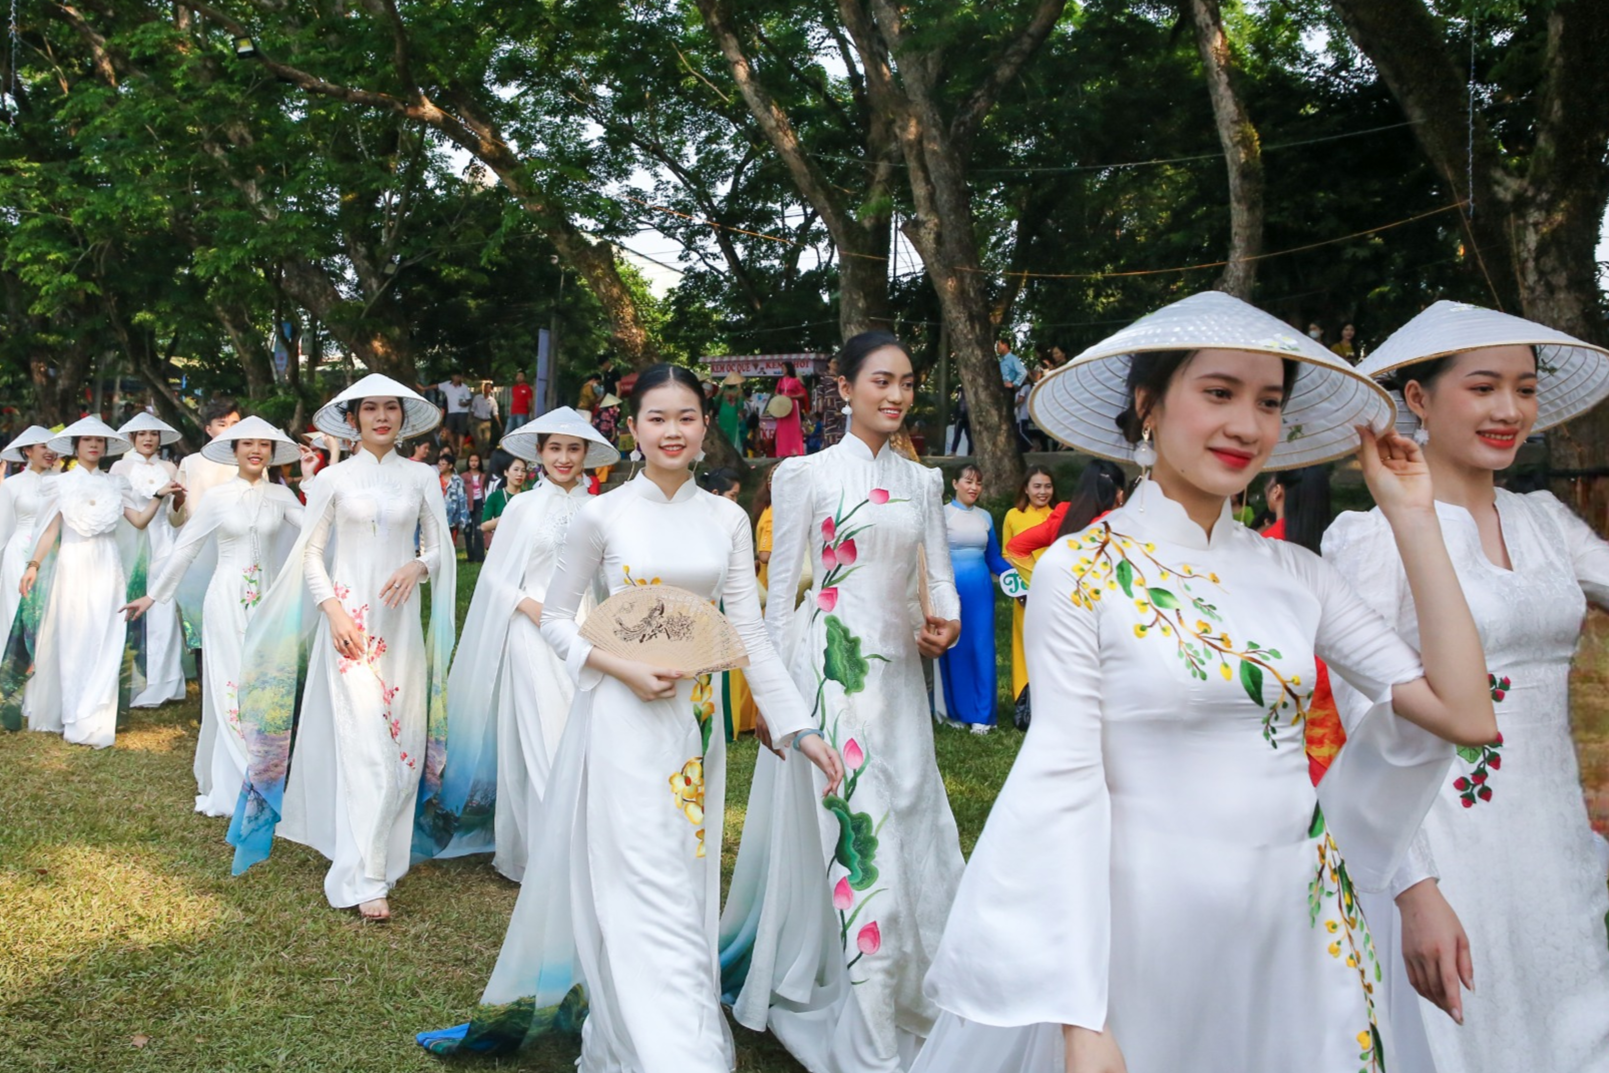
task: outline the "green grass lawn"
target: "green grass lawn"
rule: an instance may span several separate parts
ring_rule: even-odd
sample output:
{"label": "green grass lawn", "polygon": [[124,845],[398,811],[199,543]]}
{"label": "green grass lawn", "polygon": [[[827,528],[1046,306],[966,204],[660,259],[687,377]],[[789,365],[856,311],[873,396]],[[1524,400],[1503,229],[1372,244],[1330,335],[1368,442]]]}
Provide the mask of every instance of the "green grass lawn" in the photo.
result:
{"label": "green grass lawn", "polygon": [[[187,702],[136,714],[114,748],[98,751],[64,744],[58,736],[30,733],[0,735],[0,1070],[105,1073],[187,1070],[208,1073],[278,1070],[395,1073],[443,1068],[411,1041],[414,1032],[461,1022],[472,1011],[497,955],[518,888],[493,873],[487,857],[425,865],[413,869],[391,898],[397,920],[387,927],[362,926],[353,913],[330,910],[322,895],[323,859],[307,848],[280,841],[270,860],[232,879],[225,821],[194,815],[192,772],[200,704],[194,684]],[[949,729],[937,733],[939,755],[967,851],[972,847],[1022,736],[1008,728],[983,739]],[[748,737],[731,750],[725,865],[731,868],[756,748]],[[517,1059],[456,1062],[470,1068],[570,1073],[575,1047],[561,1042]],[[740,1070],[793,1071],[799,1068],[770,1037],[737,1030]],[[460,603],[466,606],[477,567],[462,566]]]}

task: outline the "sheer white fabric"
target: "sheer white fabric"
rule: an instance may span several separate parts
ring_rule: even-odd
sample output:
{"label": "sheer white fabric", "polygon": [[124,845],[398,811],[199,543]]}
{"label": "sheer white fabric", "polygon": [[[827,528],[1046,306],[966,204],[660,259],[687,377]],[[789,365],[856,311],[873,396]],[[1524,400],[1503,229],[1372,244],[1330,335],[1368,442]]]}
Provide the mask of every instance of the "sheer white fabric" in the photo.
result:
{"label": "sheer white fabric", "polygon": [[0,482],[0,624],[8,634],[20,604],[20,581],[35,545],[38,518],[44,504],[43,483],[55,477],[24,469]]}
{"label": "sheer white fabric", "polygon": [[[1570,726],[1568,678],[1587,601],[1609,607],[1609,546],[1553,496],[1544,492],[1521,496],[1498,490],[1497,508],[1512,570],[1503,569],[1486,558],[1474,520],[1464,508],[1437,503],[1442,530],[1483,641],[1502,741],[1496,749],[1462,751],[1437,791],[1410,858],[1390,890],[1395,895],[1424,877],[1439,875],[1440,887],[1468,933],[1478,989],[1463,996],[1463,1027],[1412,992],[1396,942],[1379,944],[1391,970],[1388,982],[1400,1069],[1412,1073],[1504,1073],[1519,1069],[1547,1073],[1609,1070],[1609,940],[1604,931],[1609,902],[1601,856],[1586,813]],[[1411,640],[1418,640],[1417,621],[1399,557],[1382,515],[1343,514],[1325,535],[1324,553],[1362,596]],[[1382,935],[1397,936],[1399,924],[1393,903],[1382,896],[1365,902]],[[1335,695],[1344,719],[1354,719],[1362,703],[1355,692],[1337,685]]]}
{"label": "sheer white fabric", "polygon": [[[336,598],[366,635],[367,651],[354,660],[335,656],[327,620],[322,615],[311,645],[302,707],[285,794],[281,836],[313,847],[332,861],[324,887],[330,904],[338,909],[382,897],[408,869],[415,800],[424,758],[428,701],[425,646],[418,587],[400,607],[387,608],[379,592],[394,572],[415,558],[415,531],[419,533],[418,558],[433,575],[453,565],[450,543],[445,545],[427,497],[441,495],[435,471],[388,451],[381,461],[365,449],[319,474],[320,488],[331,496],[321,516],[305,518],[306,538],[301,568],[314,605]],[[325,560],[333,539],[332,561]]]}
{"label": "sheer white fabric", "polygon": [[[915,1070],[1062,1072],[1058,1025],[1111,1030],[1132,1073],[1344,1073],[1381,1068],[1367,984],[1373,980],[1366,927],[1356,910],[1339,851],[1401,860],[1409,832],[1388,846],[1342,845],[1317,831],[1300,714],[1312,689],[1316,655],[1376,702],[1422,673],[1417,657],[1318,557],[1295,545],[1264,540],[1231,520],[1227,505],[1209,537],[1149,481],[1124,507],[1077,536],[1059,539],[1037,564],[1027,612],[1027,655],[1035,692],[1035,718],[971,860],[925,987],[946,1014]],[[1439,779],[1451,747],[1421,740],[1422,752],[1442,754],[1439,766],[1412,756],[1421,782]],[[1358,803],[1398,818],[1420,790],[1398,786],[1405,796]]]}
{"label": "sheer white fabric", "polygon": [[237,694],[246,628],[252,614],[280,570],[288,544],[283,538],[289,528],[300,528],[305,508],[287,488],[262,479],[254,484],[238,478],[215,488],[182,529],[163,571],[155,575],[147,594],[159,602],[151,612],[170,605],[182,581],[205,547],[214,549],[214,566],[206,592],[201,727],[194,769],[197,780],[196,811],[211,816],[232,816],[246,775],[247,753],[240,725]]}
{"label": "sheer white fabric", "polygon": [[[182,666],[183,632],[177,609],[170,605],[152,607],[136,626],[145,630],[146,687],[131,701],[131,707],[155,707],[185,698],[185,678]],[[133,451],[113,462],[110,472],[129,481],[139,509],[145,508],[158,490],[175,480],[178,467],[160,459],[148,460]],[[145,530],[150,545],[146,579],[155,579],[167,565],[176,541],[173,526],[152,524]]]}

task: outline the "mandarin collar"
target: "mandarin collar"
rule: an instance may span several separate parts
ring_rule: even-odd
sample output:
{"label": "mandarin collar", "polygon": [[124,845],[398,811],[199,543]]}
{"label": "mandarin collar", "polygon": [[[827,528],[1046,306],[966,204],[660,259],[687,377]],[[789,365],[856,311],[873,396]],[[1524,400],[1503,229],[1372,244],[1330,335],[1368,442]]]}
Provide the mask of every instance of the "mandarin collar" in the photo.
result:
{"label": "mandarin collar", "polygon": [[[386,466],[404,461],[403,457],[395,449],[389,450],[378,456],[366,448],[360,446],[355,452],[348,456],[348,460],[354,460],[360,464],[366,464],[376,466]],[[434,466],[430,467],[435,470]]]}
{"label": "mandarin collar", "polygon": [[545,494],[559,498],[582,499],[590,497],[589,481],[583,477],[567,492],[554,482],[544,479],[540,481],[535,490],[545,490]]}
{"label": "mandarin collar", "polygon": [[690,477],[679,487],[674,495],[667,499],[660,487],[650,480],[645,470],[628,482],[627,486],[635,489],[638,495],[656,504],[671,504],[687,502],[696,496],[699,490],[696,480]]}
{"label": "mandarin collar", "polygon": [[1224,547],[1238,526],[1233,517],[1230,499],[1226,498],[1210,538],[1181,505],[1167,496],[1156,482],[1147,479],[1140,482],[1133,495],[1121,510],[1128,523],[1149,535],[1192,550],[1212,550]]}
{"label": "mandarin collar", "polygon": [[891,450],[889,442],[885,441],[882,448],[874,454],[871,448],[863,439],[851,432],[847,432],[837,445],[839,450],[852,455],[859,460],[866,462],[877,462],[884,458]]}

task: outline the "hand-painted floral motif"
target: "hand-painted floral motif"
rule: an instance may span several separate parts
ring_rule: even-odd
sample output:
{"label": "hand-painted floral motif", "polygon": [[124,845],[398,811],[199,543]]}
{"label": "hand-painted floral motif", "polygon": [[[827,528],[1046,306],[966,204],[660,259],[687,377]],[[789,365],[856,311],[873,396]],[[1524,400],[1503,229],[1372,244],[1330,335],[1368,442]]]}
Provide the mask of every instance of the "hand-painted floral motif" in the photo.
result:
{"label": "hand-painted floral motif", "polygon": [[238,695],[238,684],[233,681],[227,681],[225,690],[228,706],[225,711],[225,717],[226,721],[236,734],[243,737],[243,733],[240,722]]}
{"label": "hand-painted floral motif", "polygon": [[1317,863],[1308,893],[1310,920],[1315,927],[1328,906],[1335,914],[1324,920],[1325,934],[1335,937],[1327,945],[1328,953],[1339,961],[1344,957],[1347,967],[1357,972],[1364,995],[1369,1027],[1358,1034],[1360,1073],[1384,1073],[1385,1065],[1374,1001],[1375,988],[1383,978],[1383,973],[1344,861],[1331,836],[1323,830],[1322,816],[1315,816],[1315,826],[1321,833],[1317,846]]}
{"label": "hand-painted floral motif", "polygon": [[[1288,711],[1291,726],[1304,719],[1312,691],[1301,692],[1301,675],[1287,674],[1278,666],[1282,653],[1251,640],[1239,647],[1223,628],[1217,607],[1195,590],[1203,582],[1222,588],[1216,573],[1201,574],[1188,564],[1166,565],[1155,558],[1156,545],[1116,532],[1105,522],[1069,539],[1070,546],[1084,553],[1075,563],[1073,603],[1090,611],[1109,593],[1121,589],[1140,615],[1132,630],[1139,639],[1155,633],[1175,641],[1175,651],[1193,677],[1206,682],[1213,667],[1225,682],[1237,681],[1248,697],[1264,711],[1263,738],[1277,748],[1278,719]],[[1271,678],[1274,688],[1271,701],[1265,688]]]}
{"label": "hand-painted floral motif", "polygon": [[261,570],[259,564],[254,563],[242,572],[242,591],[239,601],[242,606],[248,610],[254,607],[261,601]]}
{"label": "hand-painted floral motif", "polygon": [[1479,802],[1489,802],[1493,796],[1493,790],[1490,784],[1491,773],[1500,769],[1502,765],[1501,747],[1505,744],[1501,732],[1493,743],[1480,746],[1458,746],[1456,752],[1461,761],[1474,766],[1469,770],[1453,779],[1452,786],[1458,792],[1461,805],[1465,808],[1472,808]]}
{"label": "hand-painted floral motif", "polygon": [[371,673],[380,687],[381,715],[392,741],[399,746],[398,759],[409,768],[417,766],[417,759],[400,746],[402,728],[401,721],[394,713],[394,702],[401,687],[388,685],[381,673],[380,658],[387,651],[388,645],[383,637],[369,632],[367,622],[370,605],[365,603],[355,607],[349,604],[350,588],[336,583],[332,589],[363,638],[361,653],[355,657],[339,656],[337,660],[337,671],[343,675],[360,668]]}

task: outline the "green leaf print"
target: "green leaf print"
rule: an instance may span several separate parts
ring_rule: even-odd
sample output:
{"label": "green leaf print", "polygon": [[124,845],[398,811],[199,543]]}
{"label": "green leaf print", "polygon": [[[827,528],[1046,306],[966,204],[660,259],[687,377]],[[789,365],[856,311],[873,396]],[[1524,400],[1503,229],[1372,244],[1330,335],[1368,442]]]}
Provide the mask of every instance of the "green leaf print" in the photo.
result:
{"label": "green leaf print", "polygon": [[877,881],[879,873],[874,861],[878,842],[871,817],[865,813],[852,813],[847,801],[834,795],[823,798],[823,807],[834,814],[839,824],[839,834],[834,853],[835,860],[847,870],[849,884],[854,890],[863,891],[871,887]]}
{"label": "green leaf print", "polygon": [[1119,560],[1115,571],[1116,579],[1127,597],[1133,598],[1133,567],[1126,558]]}
{"label": "green leaf print", "polygon": [[1482,756],[1482,751],[1479,747],[1459,746],[1455,750],[1459,757],[1469,763],[1474,763],[1480,760]]}
{"label": "green leaf print", "polygon": [[843,688],[845,695],[851,695],[864,690],[870,662],[860,653],[861,639],[857,637],[834,615],[828,614],[826,618],[826,641],[823,670],[825,678],[839,683]]}
{"label": "green leaf print", "polygon": [[1169,590],[1153,587],[1148,589],[1150,601],[1156,608],[1164,610],[1174,610],[1180,607],[1177,597]]}
{"label": "green leaf print", "polygon": [[1264,707],[1263,690],[1263,672],[1257,665],[1247,660],[1241,660],[1239,668],[1239,679],[1248,696],[1260,707]]}

